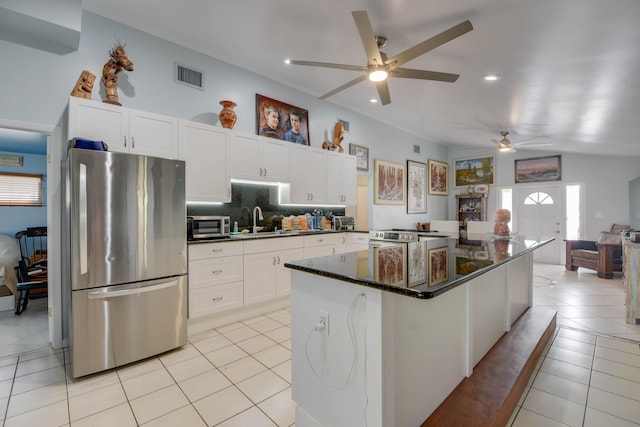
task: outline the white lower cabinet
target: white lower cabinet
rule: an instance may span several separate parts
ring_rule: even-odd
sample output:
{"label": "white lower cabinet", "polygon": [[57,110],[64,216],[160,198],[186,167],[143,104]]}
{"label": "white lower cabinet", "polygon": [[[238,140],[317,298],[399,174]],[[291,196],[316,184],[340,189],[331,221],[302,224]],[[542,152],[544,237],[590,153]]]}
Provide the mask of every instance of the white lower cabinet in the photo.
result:
{"label": "white lower cabinet", "polygon": [[347,233],[336,233],[338,234],[334,234],[335,246],[335,253],[338,254],[346,253],[348,250],[348,240]]}
{"label": "white lower cabinet", "polygon": [[362,233],[354,232],[350,232],[348,235],[347,249],[349,252],[363,250],[369,250],[369,236],[367,232]]}
{"label": "white lower cabinet", "polygon": [[189,244],[189,318],[194,318],[242,306],[243,302],[243,242],[221,242],[217,243]]}
{"label": "white lower cabinet", "polygon": [[254,240],[245,242],[244,253],[244,304],[247,305],[268,300],[290,292],[290,270],[284,267],[284,262],[303,258],[303,236]]}
{"label": "white lower cabinet", "polygon": [[335,236],[332,234],[319,234],[317,235],[308,235],[304,236],[304,259],[331,255],[335,255]]}

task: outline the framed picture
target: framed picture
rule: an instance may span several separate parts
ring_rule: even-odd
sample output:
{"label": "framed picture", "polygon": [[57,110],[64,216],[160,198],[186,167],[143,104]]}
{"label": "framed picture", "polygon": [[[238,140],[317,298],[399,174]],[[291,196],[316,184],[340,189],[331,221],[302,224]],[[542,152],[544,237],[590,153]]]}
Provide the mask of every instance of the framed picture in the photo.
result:
{"label": "framed picture", "polygon": [[407,214],[418,213],[427,213],[427,164],[408,160],[407,163]]}
{"label": "framed picture", "polygon": [[385,284],[399,286],[406,286],[406,268],[405,245],[396,245],[398,246],[380,247],[374,247],[374,280]]}
{"label": "framed picture", "polygon": [[420,242],[411,242],[407,244],[407,248],[408,252],[407,257],[408,283],[408,287],[413,287],[427,282],[427,274],[428,270],[427,267],[425,249],[426,251],[426,242],[422,241]]}
{"label": "framed picture", "polygon": [[515,183],[526,183],[552,181],[557,181],[561,180],[561,155],[556,155],[554,156],[550,156],[515,160]]}
{"label": "framed picture", "polygon": [[256,134],[279,139],[303,145],[310,145],[308,114],[307,110],[269,98],[256,93]]}
{"label": "framed picture", "polygon": [[429,286],[433,286],[448,281],[448,269],[449,271],[448,262],[449,256],[448,251],[448,247],[444,247],[431,249],[428,252],[429,280]]}
{"label": "framed picture", "polygon": [[428,160],[429,179],[428,188],[428,194],[435,195],[448,195],[448,163],[446,163],[434,160]]}
{"label": "framed picture", "polygon": [[479,184],[493,185],[495,182],[495,156],[487,156],[485,157],[481,157],[461,159],[455,160],[455,187],[462,187]]}
{"label": "framed picture", "polygon": [[356,160],[357,170],[369,171],[369,148],[364,146],[349,143],[349,155],[356,155]]}
{"label": "framed picture", "polygon": [[405,205],[405,200],[406,187],[405,170],[404,165],[375,159],[374,164],[374,204],[397,205]]}

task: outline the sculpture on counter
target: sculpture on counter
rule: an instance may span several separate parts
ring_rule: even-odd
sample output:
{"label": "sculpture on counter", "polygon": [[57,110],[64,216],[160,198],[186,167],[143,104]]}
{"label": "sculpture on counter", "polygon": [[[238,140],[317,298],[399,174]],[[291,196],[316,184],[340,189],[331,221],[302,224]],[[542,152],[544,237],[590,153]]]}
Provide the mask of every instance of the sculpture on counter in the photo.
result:
{"label": "sculpture on counter", "polygon": [[494,220],[495,223],[494,228],[494,234],[500,236],[510,236],[509,222],[511,218],[510,210],[506,209],[499,209],[495,211]]}
{"label": "sculpture on counter", "polygon": [[103,102],[117,105],[121,105],[117,93],[117,85],[118,75],[123,69],[127,71],[133,71],[134,67],[133,63],[127,56],[125,50],[125,44],[118,41],[110,51],[109,50],[110,60],[103,66],[102,80],[105,86],[106,98]]}
{"label": "sculpture on counter", "polygon": [[334,150],[337,149],[341,154],[344,150],[341,144],[344,137],[344,129],[340,121],[338,121],[334,126],[334,134],[333,132],[334,138],[333,136],[334,142]]}
{"label": "sculpture on counter", "polygon": [[88,70],[83,70],[76,83],[71,93],[71,96],[78,97],[86,99],[91,99],[93,86],[96,76]]}

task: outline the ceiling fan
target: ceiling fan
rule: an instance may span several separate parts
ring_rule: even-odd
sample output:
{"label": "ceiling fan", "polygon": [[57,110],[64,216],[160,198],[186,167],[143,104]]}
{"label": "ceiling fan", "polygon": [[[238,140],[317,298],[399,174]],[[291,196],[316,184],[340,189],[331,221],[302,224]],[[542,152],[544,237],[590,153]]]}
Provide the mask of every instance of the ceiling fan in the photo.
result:
{"label": "ceiling fan", "polygon": [[[502,140],[498,140],[492,139],[493,142],[497,143],[497,147],[500,152],[507,152],[512,153],[517,152],[515,148],[522,145],[527,144],[531,141],[540,138],[547,138],[547,135],[540,135],[533,137],[514,143],[506,137],[509,135],[509,131],[500,131],[500,135],[502,136]],[[551,143],[536,143],[535,146],[547,146],[552,145]]]}
{"label": "ceiling fan", "polygon": [[362,81],[369,79],[375,84],[382,104],[386,105],[391,102],[387,79],[388,77],[407,78],[447,82],[454,83],[460,75],[432,71],[400,68],[401,65],[472,30],[473,27],[469,19],[394,56],[390,59],[379,49],[386,44],[386,38],[375,35],[366,11],[353,11],[352,14],[367,56],[367,66],[362,66],[298,60],[288,60],[287,63],[291,64],[359,71],[364,74],[331,91],[320,97],[320,99],[325,99]]}

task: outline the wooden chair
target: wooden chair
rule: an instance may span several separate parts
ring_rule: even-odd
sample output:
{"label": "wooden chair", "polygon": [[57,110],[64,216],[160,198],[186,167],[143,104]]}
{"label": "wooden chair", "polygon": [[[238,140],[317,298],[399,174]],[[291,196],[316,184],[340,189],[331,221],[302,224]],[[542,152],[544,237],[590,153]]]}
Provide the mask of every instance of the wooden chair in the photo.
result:
{"label": "wooden chair", "polygon": [[15,236],[18,241],[20,249],[21,257],[18,263],[15,267],[16,276],[18,281],[17,286],[17,299],[15,309],[15,314],[20,314],[27,308],[29,297],[35,294],[46,294],[48,286],[47,257],[46,245],[47,227],[31,227],[17,233]]}
{"label": "wooden chair", "polygon": [[602,232],[598,241],[579,240],[566,240],[566,270],[575,271],[580,267],[587,268],[597,271],[598,277],[606,279],[612,279],[614,271],[622,271],[622,240],[619,232]]}

